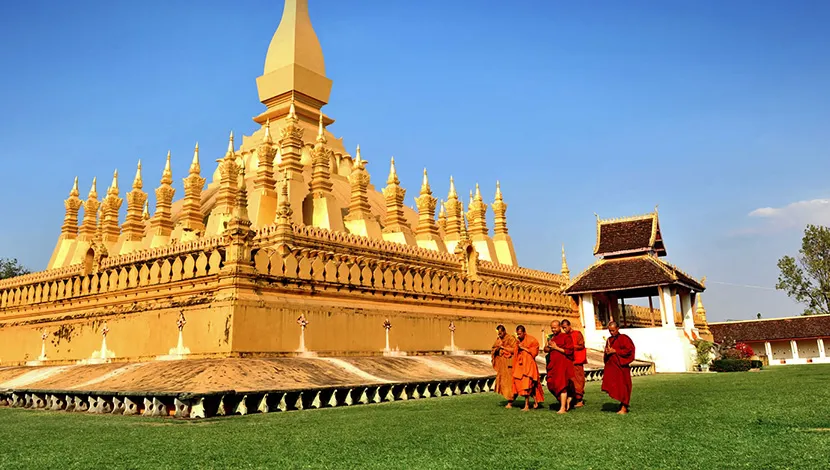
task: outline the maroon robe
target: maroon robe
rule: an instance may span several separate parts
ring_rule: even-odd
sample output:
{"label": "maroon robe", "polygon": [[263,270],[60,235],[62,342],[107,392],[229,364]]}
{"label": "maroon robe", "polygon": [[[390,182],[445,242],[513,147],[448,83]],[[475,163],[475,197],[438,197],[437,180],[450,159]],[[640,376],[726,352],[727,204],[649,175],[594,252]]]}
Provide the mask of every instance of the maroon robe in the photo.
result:
{"label": "maroon robe", "polygon": [[604,354],[604,368],[602,384],[602,391],[606,392],[612,398],[620,402],[625,406],[629,406],[632,390],[632,384],[630,372],[630,364],[634,361],[635,353],[635,346],[631,339],[625,334],[619,334],[616,336],[611,336],[608,340],[607,345],[616,350],[615,354]]}
{"label": "maroon robe", "polygon": [[556,345],[565,351],[550,350],[547,366],[547,374],[546,378],[548,389],[558,397],[561,393],[569,391],[573,387],[574,369],[574,345],[571,335],[562,332],[552,337]]}

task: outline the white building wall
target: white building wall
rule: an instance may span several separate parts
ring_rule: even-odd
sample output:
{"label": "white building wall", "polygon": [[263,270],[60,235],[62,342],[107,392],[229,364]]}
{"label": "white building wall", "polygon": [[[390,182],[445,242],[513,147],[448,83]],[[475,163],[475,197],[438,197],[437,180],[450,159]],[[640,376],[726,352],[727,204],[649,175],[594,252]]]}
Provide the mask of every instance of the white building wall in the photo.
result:
{"label": "white building wall", "polygon": [[[683,328],[667,326],[660,328],[630,328],[620,329],[621,333],[628,335],[634,343],[636,351],[635,355],[636,359],[655,363],[655,371],[659,373],[672,372],[685,372],[693,370],[694,366],[695,350],[684,333]],[[607,339],[610,335],[607,330],[598,330],[591,332],[586,330],[586,342],[591,349],[603,350]]]}

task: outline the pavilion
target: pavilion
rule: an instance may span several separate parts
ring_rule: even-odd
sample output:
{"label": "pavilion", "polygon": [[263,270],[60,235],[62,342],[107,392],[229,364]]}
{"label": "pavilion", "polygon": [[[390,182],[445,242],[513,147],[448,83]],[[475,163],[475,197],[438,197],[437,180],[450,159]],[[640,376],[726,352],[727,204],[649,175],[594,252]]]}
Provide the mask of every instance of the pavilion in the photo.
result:
{"label": "pavilion", "polygon": [[[694,305],[696,296],[705,290],[703,284],[661,258],[667,254],[660,228],[658,215],[656,211],[645,215],[615,219],[597,220],[597,238],[593,254],[599,259],[566,286],[563,292],[577,302],[587,341],[593,347],[601,349],[607,336],[603,329],[610,321],[616,321],[638,346],[638,358],[654,361],[658,372],[689,370],[693,365],[690,350],[691,341],[708,335],[705,319],[696,321]],[[625,299],[648,298],[649,310],[626,308]],[[675,322],[676,298],[680,303],[680,322]],[[629,317],[632,312],[645,312],[649,318]],[[658,298],[659,310],[653,309],[653,297]]]}

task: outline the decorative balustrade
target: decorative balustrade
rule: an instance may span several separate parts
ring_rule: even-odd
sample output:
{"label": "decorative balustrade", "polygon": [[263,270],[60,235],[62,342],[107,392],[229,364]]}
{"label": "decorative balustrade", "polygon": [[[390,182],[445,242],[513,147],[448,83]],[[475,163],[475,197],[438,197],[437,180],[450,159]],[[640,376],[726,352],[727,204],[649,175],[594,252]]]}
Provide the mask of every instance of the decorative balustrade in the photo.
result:
{"label": "decorative balustrade", "polygon": [[114,262],[103,264],[97,273],[82,275],[80,266],[73,270],[74,274],[60,279],[39,280],[29,283],[20,283],[16,286],[0,289],[0,309],[16,308],[104,293],[154,285],[217,274],[224,263],[224,251],[220,249],[217,242],[210,242],[193,251],[176,250],[174,245],[164,249],[147,251],[143,254],[154,253],[155,258],[137,256],[133,262],[127,263],[124,257],[115,258]]}
{"label": "decorative balustrade", "polygon": [[558,284],[547,287],[493,278],[481,280],[466,279],[459,270],[453,271],[365,256],[357,256],[324,250],[297,247],[291,248],[285,247],[282,251],[269,248],[260,248],[254,252],[254,262],[257,272],[263,275],[333,286],[345,285],[366,290],[399,292],[428,297],[443,297],[455,301],[494,303],[507,303],[529,309],[553,311],[573,311],[568,299],[560,294]]}

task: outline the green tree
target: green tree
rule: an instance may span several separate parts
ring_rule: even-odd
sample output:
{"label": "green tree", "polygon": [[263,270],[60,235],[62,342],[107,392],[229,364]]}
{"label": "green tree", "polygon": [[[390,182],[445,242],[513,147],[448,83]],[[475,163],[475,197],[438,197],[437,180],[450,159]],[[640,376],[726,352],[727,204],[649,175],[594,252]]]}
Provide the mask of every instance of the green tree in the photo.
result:
{"label": "green tree", "polygon": [[17,259],[0,258],[0,279],[4,279],[19,276],[30,273],[30,271],[19,263]]}
{"label": "green tree", "polygon": [[788,296],[805,305],[804,315],[817,314],[830,314],[830,228],[821,226],[809,225],[805,229],[801,249],[796,257],[785,256],[778,261],[780,272],[776,288],[786,292]]}

